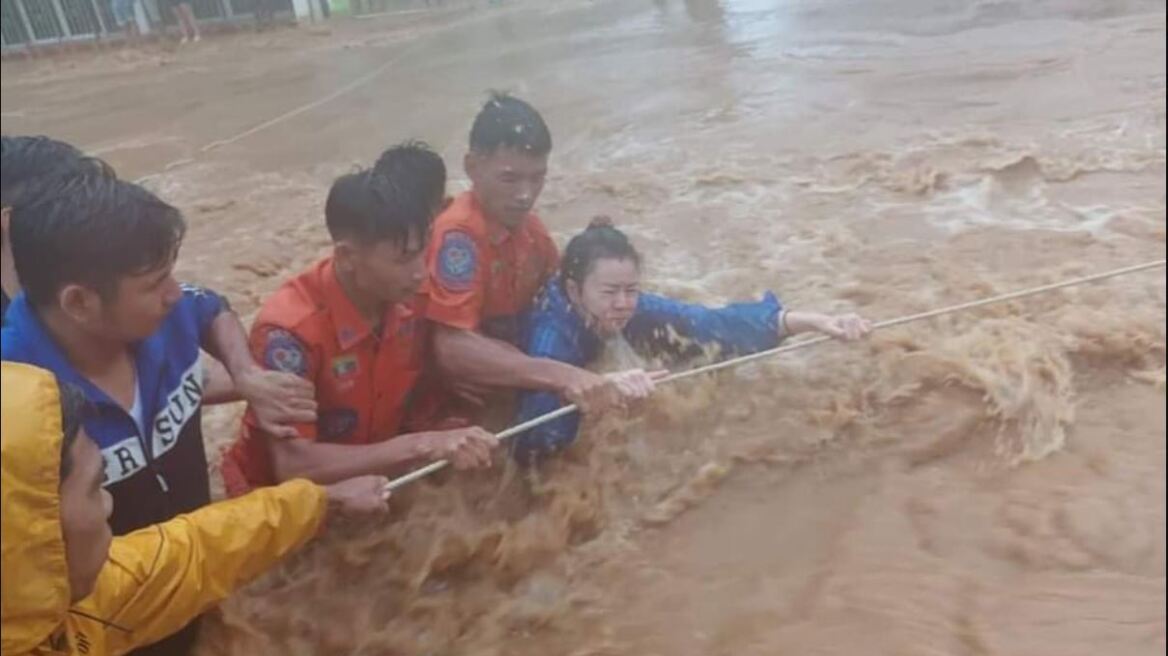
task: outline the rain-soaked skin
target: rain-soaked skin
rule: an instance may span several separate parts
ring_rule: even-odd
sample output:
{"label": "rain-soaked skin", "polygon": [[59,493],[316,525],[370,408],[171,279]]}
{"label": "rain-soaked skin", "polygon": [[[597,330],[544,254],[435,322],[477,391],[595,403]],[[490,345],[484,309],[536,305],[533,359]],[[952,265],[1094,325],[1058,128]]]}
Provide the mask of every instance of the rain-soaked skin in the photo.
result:
{"label": "rain-soaked skin", "polygon": [[[598,1],[513,2],[490,8],[448,2],[441,11],[217,38],[175,51],[155,48],[3,64],[3,131],[58,135],[109,159],[126,178],[155,175],[146,182],[184,210],[192,225],[180,263],[183,277],[224,291],[246,316],[282,281],[329,248],[320,209],[330,180],[406,137],[421,137],[443,151],[457,188],[468,125],[487,88],[512,89],[543,110],[557,141],[540,212],[561,243],[597,213],[612,215],[646,254],[647,288],[711,304],[774,290],[792,307],[859,312],[877,320],[1165,256],[1165,14],[1163,2],[1063,0]],[[1162,654],[1165,648],[1165,294],[1162,276],[1148,273],[885,332],[858,346],[826,346],[664,391],[639,420],[587,425],[578,447],[528,480],[510,470],[441,476],[403,491],[385,525],[345,527],[224,605],[204,631],[202,654],[460,654],[693,656],[801,654],[1093,655]],[[209,451],[233,439],[238,407],[207,412]],[[345,94],[233,140],[238,135],[339,90],[380,67],[381,73]],[[632,356],[613,347],[605,361],[627,365]]]}

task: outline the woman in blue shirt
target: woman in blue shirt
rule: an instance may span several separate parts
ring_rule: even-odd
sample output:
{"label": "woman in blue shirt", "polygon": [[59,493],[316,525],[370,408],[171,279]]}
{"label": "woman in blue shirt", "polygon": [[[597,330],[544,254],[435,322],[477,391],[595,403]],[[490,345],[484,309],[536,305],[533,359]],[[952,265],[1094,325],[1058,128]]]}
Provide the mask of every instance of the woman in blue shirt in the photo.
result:
{"label": "woman in blue shirt", "polygon": [[[548,282],[533,305],[525,328],[527,355],[550,358],[584,368],[599,359],[607,340],[621,335],[639,354],[676,361],[714,352],[723,359],[775,348],[784,338],[810,330],[844,340],[860,339],[870,331],[870,323],[853,314],[833,316],[817,313],[788,311],[770,291],[759,302],[735,303],[716,309],[640,292],[640,256],[626,236],[606,219],[597,219],[582,233],[573,238],[564,251],[560,274]],[[530,462],[572,444],[579,428],[579,415],[571,414],[530,430],[516,437],[512,450],[521,462]],[[555,393],[529,390],[519,396],[519,423],[561,408],[563,402]],[[644,374],[618,384],[640,387],[643,394],[647,393]]]}

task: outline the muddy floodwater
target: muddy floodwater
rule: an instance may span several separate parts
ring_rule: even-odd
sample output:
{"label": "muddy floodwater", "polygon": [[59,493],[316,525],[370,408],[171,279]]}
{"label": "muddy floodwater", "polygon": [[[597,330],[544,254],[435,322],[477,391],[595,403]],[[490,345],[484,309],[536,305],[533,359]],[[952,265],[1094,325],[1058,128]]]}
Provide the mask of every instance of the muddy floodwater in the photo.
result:
{"label": "muddy floodwater", "polygon": [[[191,226],[180,260],[181,277],[226,293],[246,318],[278,284],[329,249],[321,208],[332,177],[373,160],[384,146],[411,137],[425,139],[444,154],[457,190],[469,123],[489,88],[511,90],[542,109],[556,142],[540,212],[561,245],[597,212],[611,215],[645,253],[647,289],[715,304],[775,291],[789,307],[892,317],[1165,257],[1165,5],[1163,0],[533,0],[472,5],[449,2],[437,10],[209,38],[193,46],[112,50],[3,64],[3,131],[53,134],[101,156],[182,208]],[[1165,284],[1160,270],[879,332],[862,345],[817,347],[664,390],[639,418],[589,424],[578,448],[527,478],[503,466],[477,475],[440,476],[402,491],[386,522],[333,528],[325,539],[225,603],[205,625],[201,655],[772,656],[778,655],[1151,656],[1165,652]],[[208,450],[216,453],[235,436],[239,407],[206,412]]]}

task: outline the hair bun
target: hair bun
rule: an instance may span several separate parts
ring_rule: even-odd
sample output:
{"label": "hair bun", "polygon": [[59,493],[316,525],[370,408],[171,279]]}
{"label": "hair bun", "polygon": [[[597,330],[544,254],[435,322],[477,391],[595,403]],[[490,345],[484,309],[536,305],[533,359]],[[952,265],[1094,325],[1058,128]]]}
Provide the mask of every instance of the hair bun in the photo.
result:
{"label": "hair bun", "polygon": [[614,228],[615,225],[612,219],[606,215],[597,215],[592,218],[588,226],[588,229],[601,228]]}

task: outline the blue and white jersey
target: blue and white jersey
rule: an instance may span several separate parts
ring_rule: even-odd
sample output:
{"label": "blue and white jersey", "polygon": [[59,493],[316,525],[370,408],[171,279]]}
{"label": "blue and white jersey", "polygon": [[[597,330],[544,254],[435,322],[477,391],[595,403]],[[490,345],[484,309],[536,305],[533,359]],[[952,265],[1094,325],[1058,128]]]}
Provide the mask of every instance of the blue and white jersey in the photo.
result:
{"label": "blue and white jersey", "polygon": [[52,371],[59,379],[79,387],[96,407],[95,415],[85,422],[85,430],[100,448],[105,462],[105,487],[116,500],[110,526],[120,535],[198,508],[210,502],[208,471],[201,428],[201,413],[204,379],[199,352],[213,321],[227,306],[221,296],[199,287],[183,286],[183,295],[155,333],[135,346],[137,378],[145,434],[130,413],[82,375],[68,361],[22,293],[12,300],[0,338],[3,360],[23,362]]}

